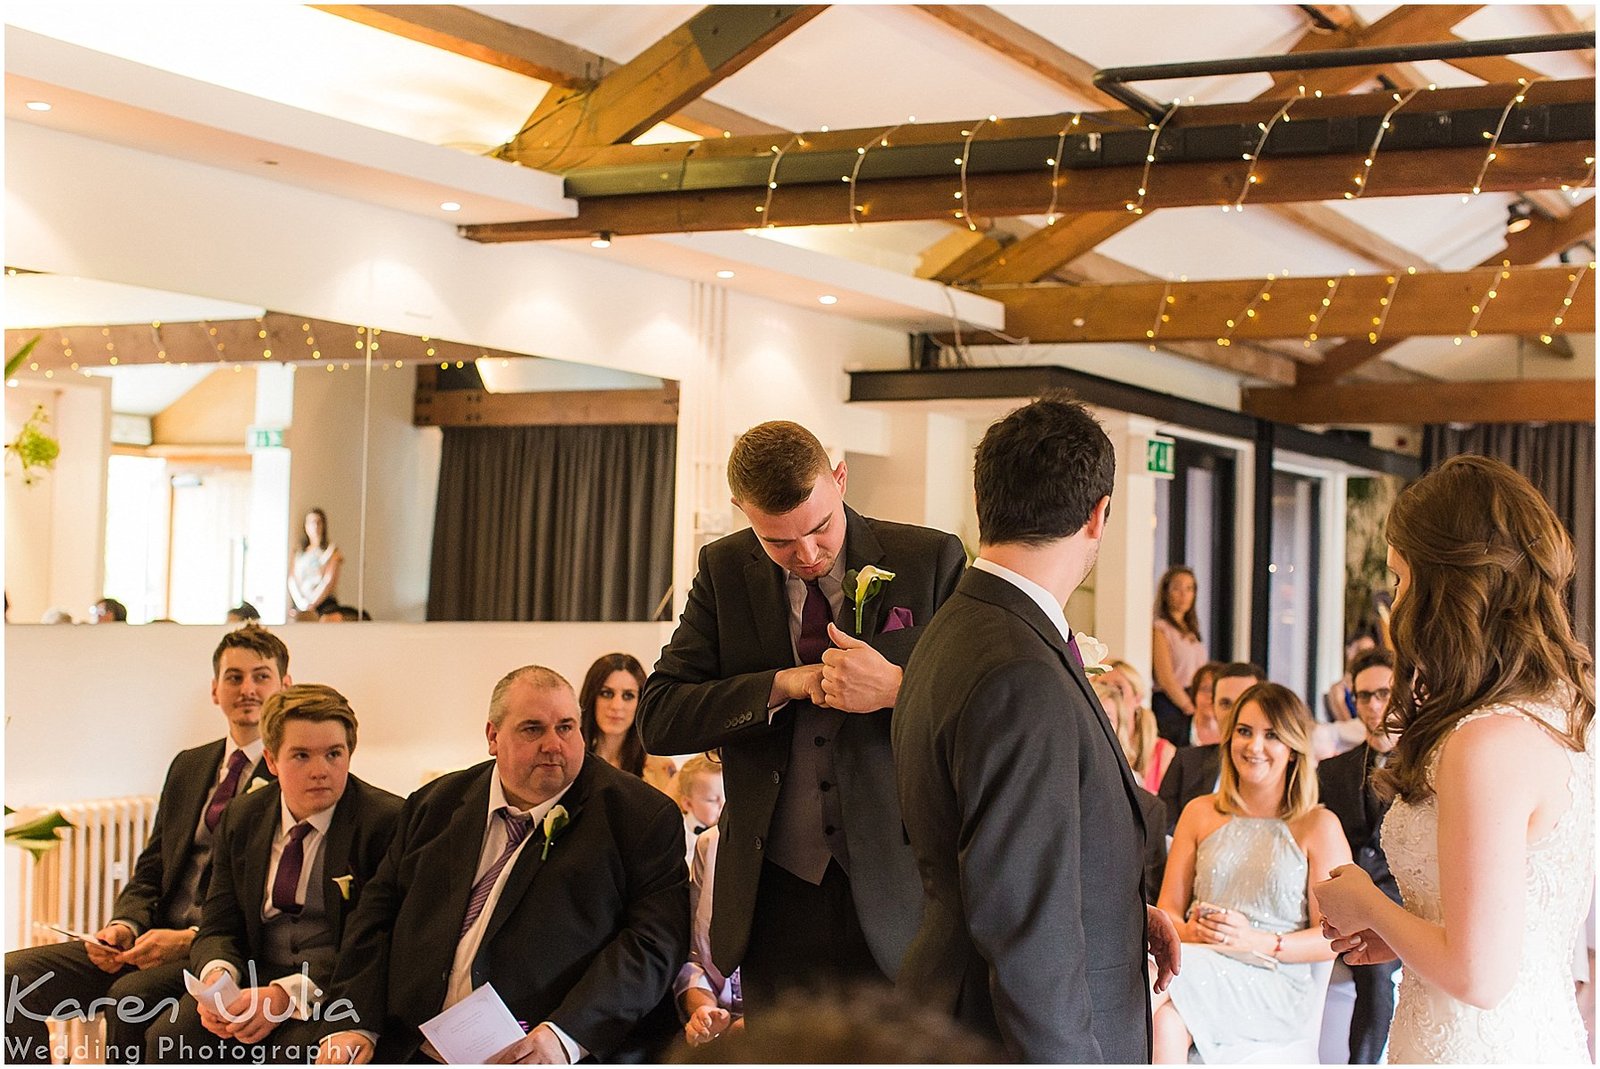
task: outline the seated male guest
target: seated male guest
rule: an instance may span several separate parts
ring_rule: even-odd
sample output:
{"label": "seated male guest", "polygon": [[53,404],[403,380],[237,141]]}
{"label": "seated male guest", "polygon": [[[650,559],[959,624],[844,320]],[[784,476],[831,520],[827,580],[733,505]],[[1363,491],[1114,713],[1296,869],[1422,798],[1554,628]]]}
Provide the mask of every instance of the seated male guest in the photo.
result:
{"label": "seated male guest", "polygon": [[211,880],[199,932],[191,950],[192,971],[208,984],[226,972],[243,990],[229,1004],[201,1003],[185,994],[178,1015],[158,1018],[146,1032],[146,1059],[153,1063],[240,1062],[306,1063],[314,1057],[323,1027],[311,1021],[323,988],[330,983],[345,917],[353,911],[389,846],[403,800],[348,774],[357,734],[357,719],[346,699],[330,687],[312,684],[287,687],[267,701],[261,726],[267,762],[279,782],[230,805],[216,831]]}
{"label": "seated male guest", "polygon": [[211,697],[228,722],[225,738],[179,753],[169,767],[150,836],[113,908],[111,922],[95,934],[96,944],[77,941],[22,949],[5,955],[7,1063],[49,1063],[47,1019],[72,1006],[74,1017],[97,998],[115,1000],[101,1015],[106,1022],[107,1058],[112,1062],[138,1062],[151,1007],[183,995],[182,975],[201,914],[214,832],[229,801],[273,777],[265,763],[259,725],[263,704],[288,682],[288,650],[278,637],[253,624],[226,634],[214,651]]}
{"label": "seated male guest", "polygon": [[[1173,836],[1178,818],[1189,801],[1216,792],[1220,781],[1220,756],[1217,743],[1180,748],[1173,757],[1159,787],[1159,798],[1166,807],[1166,835]],[[1212,682],[1212,719],[1213,723],[1226,720],[1239,696],[1257,683],[1265,681],[1265,671],[1252,663],[1234,662],[1218,667]]]}
{"label": "seated male guest", "polygon": [[[1358,716],[1367,729],[1366,741],[1354,749],[1319,763],[1318,772],[1322,803],[1339,818],[1356,863],[1370,875],[1375,885],[1398,904],[1402,898],[1380,842],[1381,826],[1389,804],[1378,797],[1372,782],[1374,773],[1384,765],[1397,740],[1385,730],[1384,722],[1394,677],[1394,659],[1391,651],[1373,648],[1357,654],[1351,664],[1352,691]],[[1394,975],[1400,964],[1398,959],[1383,964],[1351,966],[1356,994],[1349,1035],[1349,1061],[1353,1064],[1378,1064],[1385,1047],[1395,1003]]]}
{"label": "seated male guest", "polygon": [[681,820],[673,801],[647,783],[586,754],[575,693],[566,679],[547,668],[529,665],[507,674],[493,689],[486,732],[491,761],[436,779],[407,798],[394,841],[342,942],[331,996],[350,1001],[360,1032],[325,1026],[321,1061],[399,1062],[435,1056],[418,1027],[487,982],[529,1032],[499,1053],[499,1060],[562,1064],[589,1056],[606,1059],[627,1047],[631,1032],[661,1002],[687,953],[689,906]]}

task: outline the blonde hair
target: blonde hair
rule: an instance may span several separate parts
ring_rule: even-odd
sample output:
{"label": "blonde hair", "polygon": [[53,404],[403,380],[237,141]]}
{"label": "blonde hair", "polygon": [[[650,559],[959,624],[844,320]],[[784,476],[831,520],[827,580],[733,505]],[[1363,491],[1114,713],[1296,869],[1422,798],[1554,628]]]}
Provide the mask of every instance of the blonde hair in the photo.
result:
{"label": "blonde hair", "polygon": [[1110,715],[1125,757],[1134,772],[1143,775],[1154,760],[1159,734],[1157,722],[1152,711],[1138,706],[1130,712],[1123,700],[1120,690],[1101,675],[1097,675],[1091,683]]}
{"label": "blonde hair", "polygon": [[319,684],[297,684],[282,689],[271,696],[263,706],[260,729],[266,750],[276,756],[282,744],[287,722],[297,720],[317,723],[335,720],[344,726],[348,748],[353,753],[357,740],[357,717],[347,700],[332,687]]}
{"label": "blonde hair", "polygon": [[696,779],[722,775],[723,769],[720,761],[714,759],[708,754],[700,754],[688,759],[677,772],[674,781],[677,798],[680,803],[686,802],[690,788]]}
{"label": "blonde hair", "polygon": [[1320,799],[1312,743],[1313,721],[1303,701],[1294,692],[1276,683],[1262,682],[1254,685],[1240,695],[1221,725],[1220,760],[1220,782],[1216,797],[1216,810],[1229,815],[1247,815],[1239,790],[1237,769],[1234,763],[1232,740],[1242,710],[1249,704],[1261,710],[1277,737],[1291,750],[1283,797],[1277,814],[1283,820],[1292,821],[1314,809]]}

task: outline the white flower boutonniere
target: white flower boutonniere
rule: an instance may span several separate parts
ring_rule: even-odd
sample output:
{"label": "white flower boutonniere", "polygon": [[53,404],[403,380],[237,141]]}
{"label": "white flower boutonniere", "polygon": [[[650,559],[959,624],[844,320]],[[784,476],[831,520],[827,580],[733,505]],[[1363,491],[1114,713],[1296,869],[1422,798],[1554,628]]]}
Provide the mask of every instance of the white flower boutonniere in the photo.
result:
{"label": "white flower boutonniere", "polygon": [[846,597],[855,605],[855,633],[858,637],[863,633],[866,604],[879,594],[883,587],[895,578],[895,573],[869,565],[859,570],[851,570],[845,575],[843,586]]}
{"label": "white flower boutonniere", "polygon": [[541,856],[541,861],[547,859],[548,853],[554,837],[564,829],[570,821],[568,813],[563,806],[558,804],[549,811],[544,819],[543,826],[545,840]]}
{"label": "white flower boutonniere", "polygon": [[269,785],[270,781],[262,777],[255,777],[248,785],[246,793],[252,793]]}
{"label": "white flower boutonniere", "polygon": [[1109,652],[1108,647],[1092,635],[1078,633],[1073,637],[1083,662],[1083,669],[1087,677],[1105,673],[1110,670],[1110,666],[1103,663]]}
{"label": "white flower boutonniere", "polygon": [[354,879],[353,874],[347,874],[342,876],[336,877],[332,880],[339,889],[342,899],[346,901],[350,899],[353,882]]}

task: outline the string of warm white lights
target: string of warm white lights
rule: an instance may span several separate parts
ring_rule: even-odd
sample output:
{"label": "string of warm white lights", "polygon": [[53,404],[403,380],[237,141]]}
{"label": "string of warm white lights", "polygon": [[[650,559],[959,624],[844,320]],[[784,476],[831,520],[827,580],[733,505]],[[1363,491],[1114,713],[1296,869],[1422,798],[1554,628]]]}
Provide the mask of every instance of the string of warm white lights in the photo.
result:
{"label": "string of warm white lights", "polygon": [[1277,276],[1269,272],[1264,284],[1240,315],[1227,320],[1225,334],[1217,339],[1218,346],[1225,347],[1231,346],[1232,337],[1238,321],[1247,318],[1252,319],[1256,318],[1256,306],[1271,299],[1270,290]]}
{"label": "string of warm white lights", "polygon": [[1552,320],[1551,327],[1540,335],[1541,341],[1547,345],[1552,343],[1554,330],[1563,324],[1566,311],[1573,303],[1574,296],[1585,275],[1596,265],[1592,261],[1582,266],[1577,272],[1568,275],[1569,286],[1562,300],[1561,305]]}
{"label": "string of warm white lights", "polygon": [[899,130],[903,123],[898,123],[889,127],[863,145],[856,148],[857,156],[849,178],[849,193],[850,223],[853,229],[859,229],[858,213],[863,210],[863,206],[857,203],[856,194],[857,179],[869,148],[875,146],[887,148],[889,136]]}
{"label": "string of warm white lights", "polygon": [[[1501,281],[1510,278],[1510,271],[1503,266],[1492,269],[1491,278],[1484,296],[1476,303],[1471,306],[1472,315],[1468,329],[1468,336],[1476,338],[1480,335],[1477,326],[1488,306],[1498,295],[1498,286]],[[1460,346],[1463,340],[1459,335],[1454,338],[1454,344]]]}
{"label": "string of warm white lights", "polygon": [[[1391,121],[1396,113],[1422,91],[1422,87],[1417,87],[1402,95],[1398,93],[1392,94],[1396,102],[1384,115],[1374,138],[1363,161],[1362,173],[1354,177],[1355,192],[1344,192],[1344,199],[1349,200],[1359,199],[1365,191],[1367,181],[1384,137],[1391,127]],[[1430,84],[1429,90],[1437,88]]]}
{"label": "string of warm white lights", "polygon": [[773,157],[767,181],[767,190],[764,204],[756,207],[755,211],[763,216],[764,226],[769,227],[774,225],[770,221],[766,221],[770,211],[773,196],[778,187],[776,177],[778,167],[784,154],[797,143],[801,141],[801,134],[795,134],[781,149],[776,145],[772,145]]}
{"label": "string of warm white lights", "polygon": [[[1175,303],[1175,298],[1171,295],[1172,285],[1170,278],[1164,286],[1161,300],[1159,304],[1156,318],[1151,329],[1146,330],[1146,337],[1153,343],[1159,333],[1162,324],[1170,321],[1170,315],[1167,311],[1168,306]],[[1148,349],[1153,352],[1157,347],[1153,344],[1149,344]]]}
{"label": "string of warm white lights", "polygon": [[1058,201],[1060,185],[1060,166],[1064,152],[1065,140],[1069,131],[1079,125],[1081,118],[1081,113],[1075,113],[1070,123],[1064,125],[1059,134],[1055,154],[1045,162],[1052,168],[1050,187],[1051,197],[1046,214],[1046,226],[1053,226],[1057,218],[1055,211]]}
{"label": "string of warm white lights", "polygon": [[[1545,79],[1541,76],[1530,80],[1521,78],[1517,79],[1519,90],[1506,104],[1492,133],[1485,131],[1484,135],[1489,141],[1489,146],[1479,172],[1471,187],[1471,195],[1480,194],[1483,181],[1491,164],[1496,160],[1498,143],[1512,109],[1525,101],[1526,91],[1531,85]],[[1463,195],[1463,204],[1470,198]]]}
{"label": "string of warm white lights", "polygon": [[[1311,326],[1306,339],[1302,342],[1304,347],[1310,348],[1311,343],[1318,340],[1321,321],[1331,307],[1332,302],[1338,291],[1342,278],[1336,277],[1327,281],[1328,293],[1321,299],[1319,308],[1308,316]],[[1352,268],[1349,273],[1352,277],[1355,273]]]}
{"label": "string of warm white lights", "polygon": [[955,161],[959,168],[959,179],[960,189],[954,194],[954,198],[962,202],[963,208],[954,212],[955,218],[964,219],[970,231],[974,232],[978,229],[971,219],[971,210],[967,181],[969,161],[973,139],[985,124],[998,122],[996,115],[991,115],[970,128],[961,131],[964,140],[961,156]]}
{"label": "string of warm white lights", "polygon": [[1162,117],[1159,123],[1148,124],[1151,134],[1145,157],[1140,183],[1137,189],[1137,200],[1125,203],[1125,208],[1137,215],[1143,215],[1143,206],[1147,193],[1151,170],[1156,158],[1155,154],[1161,131],[1177,112],[1180,104],[1175,99],[1171,106]]}
{"label": "string of warm white lights", "polygon": [[1595,157],[1591,155],[1584,158],[1588,168],[1585,175],[1576,188],[1569,184],[1560,184],[1560,190],[1568,195],[1569,200],[1576,202],[1580,196],[1582,189],[1588,186],[1595,175]]}
{"label": "string of warm white lights", "polygon": [[[1372,319],[1374,330],[1368,332],[1368,340],[1370,344],[1377,344],[1384,328],[1391,307],[1398,289],[1398,275],[1391,275],[1386,278],[1389,288],[1386,295],[1380,299],[1380,314]],[[1414,268],[1409,270],[1414,274]]]}
{"label": "string of warm white lights", "polygon": [[[1251,164],[1237,199],[1231,207],[1233,210],[1242,212],[1245,200],[1252,186],[1259,183],[1260,177],[1256,171],[1256,163],[1274,126],[1281,120],[1286,122],[1289,110],[1296,101],[1303,98],[1305,94],[1305,86],[1300,85],[1296,96],[1290,97],[1268,122],[1257,124],[1261,134],[1253,152],[1245,154],[1243,158]],[[1230,206],[1224,205],[1222,210],[1226,213],[1230,210]],[[1320,89],[1315,95],[1321,96]]]}

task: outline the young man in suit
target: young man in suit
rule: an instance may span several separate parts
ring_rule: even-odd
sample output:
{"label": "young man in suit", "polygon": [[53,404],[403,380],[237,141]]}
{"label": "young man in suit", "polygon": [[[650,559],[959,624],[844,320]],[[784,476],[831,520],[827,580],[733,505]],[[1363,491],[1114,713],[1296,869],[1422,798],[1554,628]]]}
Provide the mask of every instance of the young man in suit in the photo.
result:
{"label": "young man in suit", "polygon": [[637,1025],[662,1002],[688,950],[688,895],[680,811],[665,794],[585,753],[575,692],[564,678],[545,667],[529,666],[510,672],[494,688],[486,731],[491,761],[438,778],[407,798],[390,851],[366,890],[341,946],[331,995],[354,1007],[347,1031],[325,1024],[319,1061],[396,1063],[435,1057],[418,1027],[488,982],[527,1030],[524,1039],[500,1051],[497,1060],[561,1064],[591,1055],[604,1061],[626,1048]]}
{"label": "young man in suit", "polygon": [[[1318,764],[1321,801],[1339,818],[1356,863],[1370,875],[1375,885],[1396,902],[1401,903],[1401,895],[1380,842],[1381,826],[1389,804],[1380,800],[1372,784],[1373,773],[1384,765],[1397,740],[1385,728],[1384,720],[1393,683],[1394,657],[1389,650],[1371,649],[1357,655],[1350,668],[1357,713],[1368,731],[1364,744]],[[1380,964],[1351,966],[1356,992],[1349,1037],[1349,1063],[1374,1065],[1381,1061],[1395,1004],[1394,974],[1401,964],[1395,960]]]}
{"label": "young man in suit", "polygon": [[75,941],[18,950],[5,955],[7,1062],[40,1063],[49,1062],[47,1017],[80,1016],[93,1000],[103,1000],[108,1061],[139,1061],[145,1027],[162,1008],[169,1010],[183,993],[182,975],[201,914],[214,832],[229,801],[271,780],[272,773],[263,760],[260,721],[263,704],[288,682],[288,650],[279,638],[254,624],[226,634],[214,652],[211,696],[228,723],[225,738],[177,754],[167,774],[151,834],[113,908],[113,920],[96,934],[94,943]]}
{"label": "young man in suit", "polygon": [[932,623],[907,668],[892,730],[902,809],[927,896],[924,919],[898,979],[912,1000],[944,1011],[1001,1042],[1012,1059],[1033,1062],[1148,1063],[1151,1049],[1147,948],[1158,958],[1157,988],[1164,990],[1177,966],[1179,938],[1168,919],[1146,906],[1141,892],[1145,834],[1135,781],[1110,723],[1085,677],[1062,607],[1093,567],[1108,518],[1114,466],[1112,445],[1083,404],[1053,395],[1014,411],[989,429],[977,450],[975,476],[981,544],[978,558]]}
{"label": "young man in suit", "polygon": [[278,782],[229,806],[217,829],[210,884],[199,932],[189,955],[193,972],[207,985],[226,972],[243,990],[229,1005],[200,1004],[185,994],[178,1014],[159,1017],[145,1033],[146,1060],[153,1063],[240,1062],[306,1063],[314,1057],[322,1027],[314,1021],[321,992],[329,985],[344,924],[389,846],[403,800],[348,774],[357,735],[357,718],[345,698],[331,687],[312,684],[287,687],[268,700],[261,720],[266,759]]}
{"label": "young man in suit", "polygon": [[[920,884],[902,831],[888,728],[905,663],[929,619],[954,589],[966,563],[963,547],[952,534],[862,517],[844,504],[847,466],[832,466],[817,437],[793,422],[769,422],[741,434],[727,462],[733,502],[752,526],[704,547],[682,617],[641,695],[637,722],[647,750],[660,755],[721,749],[726,792],[716,876],[717,904],[711,927],[712,958],[724,975],[740,969],[746,1003],[757,1016],[785,985],[848,979],[892,980],[920,917]],[[853,577],[870,566],[892,574],[859,606]]]}
{"label": "young man in suit", "polygon": [[[1184,807],[1194,798],[1213,793],[1218,789],[1220,770],[1220,755],[1217,742],[1178,748],[1159,786],[1159,797],[1166,808],[1166,835],[1174,834],[1177,821]],[[1234,662],[1221,666],[1212,680],[1214,723],[1220,723],[1228,714],[1239,697],[1252,686],[1265,680],[1265,672],[1258,666],[1245,662]]]}

